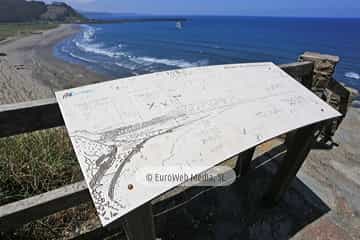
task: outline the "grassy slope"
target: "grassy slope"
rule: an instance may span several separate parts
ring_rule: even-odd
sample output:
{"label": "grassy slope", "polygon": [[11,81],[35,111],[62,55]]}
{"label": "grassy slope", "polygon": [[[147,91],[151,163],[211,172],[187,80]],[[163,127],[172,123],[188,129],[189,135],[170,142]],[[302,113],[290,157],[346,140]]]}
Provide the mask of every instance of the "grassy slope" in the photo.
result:
{"label": "grassy slope", "polygon": [[69,139],[66,132],[63,128],[52,129],[0,139],[0,205],[1,205],[51,190],[62,186],[71,183],[81,180],[82,176]]}
{"label": "grassy slope", "polygon": [[42,23],[38,22],[40,23],[0,23],[0,41],[5,39],[9,37],[20,36],[24,36],[40,32],[41,31],[50,29],[54,28],[58,26],[58,24],[52,23]]}
{"label": "grassy slope", "polygon": [[[83,178],[69,138],[64,128],[56,128],[48,130],[41,131],[0,139],[0,205],[6,204],[33,196],[42,193],[82,180]],[[0,239],[50,239],[66,237],[72,237],[74,232],[86,231],[99,223],[91,203],[81,205],[81,206],[57,213],[53,215],[26,225],[15,231],[7,233],[0,233]],[[51,23],[36,23],[0,23],[0,41],[10,37],[22,37],[40,32],[44,30],[55,28],[59,24]],[[90,221],[92,226],[86,226]]]}
{"label": "grassy slope", "polygon": [[[31,133],[0,139],[0,205],[12,202],[58,188],[65,185],[79,181],[83,178],[69,138],[64,128],[53,129]],[[61,238],[65,236],[70,237],[75,232],[91,229],[98,221],[94,209],[90,203],[89,203],[56,214],[38,221],[28,224],[17,230],[6,234],[0,232],[0,239],[48,239]],[[93,223],[89,226],[89,222]]]}

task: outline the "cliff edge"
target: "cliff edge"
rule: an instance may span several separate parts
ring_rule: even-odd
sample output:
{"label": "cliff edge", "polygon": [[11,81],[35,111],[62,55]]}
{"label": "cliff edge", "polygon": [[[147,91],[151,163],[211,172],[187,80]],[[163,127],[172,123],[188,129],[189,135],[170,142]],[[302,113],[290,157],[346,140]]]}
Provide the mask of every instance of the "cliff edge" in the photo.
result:
{"label": "cliff edge", "polygon": [[0,9],[0,22],[19,22],[42,21],[71,22],[81,22],[87,19],[80,14],[70,6],[64,3],[60,2],[55,2],[51,4],[46,4],[40,1],[11,0],[1,0]]}

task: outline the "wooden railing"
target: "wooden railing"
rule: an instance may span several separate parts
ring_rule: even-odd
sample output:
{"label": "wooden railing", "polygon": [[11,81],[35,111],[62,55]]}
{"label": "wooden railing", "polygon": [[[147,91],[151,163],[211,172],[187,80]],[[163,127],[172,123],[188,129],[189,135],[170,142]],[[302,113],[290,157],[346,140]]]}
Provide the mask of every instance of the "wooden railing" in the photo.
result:
{"label": "wooden railing", "polygon": [[[5,232],[19,227],[24,224],[50,215],[55,213],[82,204],[91,200],[86,183],[82,181],[70,185],[32,197],[12,203],[6,205],[0,206],[0,232]],[[64,125],[64,123],[59,107],[55,98],[51,99],[41,100],[0,106],[0,138],[33,131],[47,129]],[[310,62],[297,62],[280,66],[283,70],[305,85],[309,87],[312,80],[314,63]],[[91,232],[83,235],[84,238],[92,238],[97,239],[113,233],[111,229],[99,228]],[[165,199],[173,196],[180,192],[175,190],[168,194]],[[154,204],[160,201],[164,200],[164,197],[160,197],[151,202]]]}

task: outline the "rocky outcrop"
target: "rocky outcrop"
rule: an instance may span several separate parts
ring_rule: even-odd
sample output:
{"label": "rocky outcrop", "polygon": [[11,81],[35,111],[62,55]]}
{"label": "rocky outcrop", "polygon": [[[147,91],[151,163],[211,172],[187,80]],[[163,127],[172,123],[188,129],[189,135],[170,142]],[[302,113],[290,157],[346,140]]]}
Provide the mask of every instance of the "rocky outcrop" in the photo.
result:
{"label": "rocky outcrop", "polygon": [[45,13],[43,13],[40,17],[41,20],[56,21],[75,22],[83,20],[85,20],[85,18],[68,5],[64,3],[52,3],[54,4],[47,5],[47,9]]}
{"label": "rocky outcrop", "polygon": [[333,136],[343,120],[347,113],[349,105],[350,105],[352,100],[350,91],[344,86],[339,82],[334,79],[333,75],[335,71],[335,68],[340,59],[338,56],[316,53],[312,52],[306,52],[299,57],[299,62],[309,61],[314,63],[313,75],[311,87],[311,90],[320,97],[331,105],[342,114],[341,118],[334,119],[323,127],[322,134],[324,142],[331,141]]}
{"label": "rocky outcrop", "polygon": [[46,12],[46,4],[42,2],[37,2],[33,1],[29,2],[24,0],[1,0],[0,3],[0,22],[18,22],[33,21],[38,19],[40,15]]}
{"label": "rocky outcrop", "polygon": [[337,56],[323,54],[312,52],[306,52],[300,56],[299,59],[300,62],[305,61],[309,61],[314,62],[314,73],[313,78],[314,82],[313,83],[313,87],[318,88],[326,88],[331,80],[335,71],[336,64],[340,61],[340,58]]}
{"label": "rocky outcrop", "polygon": [[85,18],[68,5],[64,3],[57,2],[47,5],[43,2],[37,1],[13,0],[0,0],[0,22],[26,22],[40,20],[50,21],[67,22],[80,22],[85,20]]}

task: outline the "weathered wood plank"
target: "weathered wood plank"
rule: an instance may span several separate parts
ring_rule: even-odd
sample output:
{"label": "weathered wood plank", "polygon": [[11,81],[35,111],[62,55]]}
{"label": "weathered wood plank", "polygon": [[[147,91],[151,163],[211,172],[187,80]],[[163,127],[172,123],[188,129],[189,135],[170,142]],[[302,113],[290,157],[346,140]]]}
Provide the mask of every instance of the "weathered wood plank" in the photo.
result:
{"label": "weathered wood plank", "polygon": [[[0,231],[6,231],[15,228],[24,224],[47,216],[57,212],[63,210],[73,207],[86,202],[91,201],[91,198],[85,181],[81,181],[74,184],[65,186],[39,195],[2,206],[0,206]],[[191,186],[180,186],[158,197],[151,202],[152,205],[177,195]],[[99,236],[96,234],[115,233],[112,230],[108,231],[108,230],[101,231],[100,230],[88,235]],[[227,175],[226,171],[218,173]]]}
{"label": "weathered wood plank", "polygon": [[51,99],[47,99],[21,103],[16,104],[4,105],[0,106],[0,137],[5,137],[22,133],[38,130],[56,127],[59,126],[64,125],[64,122],[58,106],[57,102],[55,98]]}
{"label": "weathered wood plank", "polygon": [[312,75],[314,66],[315,65],[311,62],[294,62],[296,63],[285,64],[279,65],[279,67],[290,75],[295,78],[300,78],[306,76]]}
{"label": "weathered wood plank", "polygon": [[29,198],[5,205],[0,206],[0,231],[5,231],[16,228],[24,224],[47,216],[62,210],[79,205],[90,200],[90,196],[85,182],[83,181],[51,191]]}

